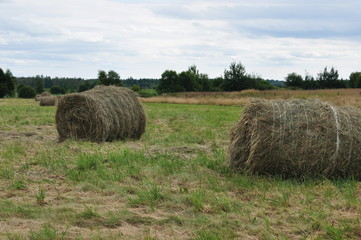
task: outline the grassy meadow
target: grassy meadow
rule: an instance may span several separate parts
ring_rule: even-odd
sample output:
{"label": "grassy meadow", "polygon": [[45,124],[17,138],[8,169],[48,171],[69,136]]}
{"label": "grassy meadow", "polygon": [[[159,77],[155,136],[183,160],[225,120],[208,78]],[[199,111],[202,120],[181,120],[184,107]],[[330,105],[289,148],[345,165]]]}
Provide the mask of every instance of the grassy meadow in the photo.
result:
{"label": "grassy meadow", "polygon": [[58,144],[54,118],[56,107],[41,107],[34,100],[12,99],[0,99],[0,239],[18,240],[75,239],[194,239],[202,240],[239,239],[361,239],[361,183],[351,179],[339,180],[315,179],[301,182],[294,180],[283,180],[277,177],[255,176],[233,173],[227,165],[227,148],[230,131],[242,112],[242,106],[194,105],[164,103],[143,103],[148,118],[146,131],[140,141],[120,141],[101,143],[67,140]]}

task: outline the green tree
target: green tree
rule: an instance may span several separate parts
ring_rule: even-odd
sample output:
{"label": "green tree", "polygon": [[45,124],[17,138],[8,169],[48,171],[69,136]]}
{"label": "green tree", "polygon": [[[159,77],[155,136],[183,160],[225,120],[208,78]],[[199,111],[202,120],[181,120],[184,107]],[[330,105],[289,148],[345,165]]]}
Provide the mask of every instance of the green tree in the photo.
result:
{"label": "green tree", "polygon": [[185,90],[186,91],[206,91],[210,90],[210,86],[209,82],[208,75],[204,74],[200,74],[198,69],[196,65],[188,66],[188,70],[183,72],[179,74],[179,80],[180,84]]}
{"label": "green tree", "polygon": [[50,89],[53,85],[53,81],[50,76],[46,76],[45,78],[44,76],[44,88]]}
{"label": "green tree", "polygon": [[292,87],[299,88],[303,88],[303,77],[300,75],[294,72],[293,73],[289,73],[285,78],[286,82],[286,87]]}
{"label": "green tree", "polygon": [[85,82],[86,83],[81,84],[78,89],[78,92],[82,92],[86,91],[90,89],[90,87],[89,83]]}
{"label": "green tree", "polygon": [[135,92],[139,92],[141,89],[139,85],[134,85],[130,88]]}
{"label": "green tree", "polygon": [[83,81],[85,82],[81,84],[78,89],[78,92],[83,92],[93,88],[96,84],[96,82],[92,83],[94,84],[89,83],[89,80],[85,81]]}
{"label": "green tree", "polygon": [[199,74],[198,79],[197,77],[198,81],[198,82],[200,86],[200,90],[203,91],[210,91],[211,89],[211,84],[210,82],[207,74]]}
{"label": "green tree", "polygon": [[211,89],[211,85],[207,74],[200,73],[196,65],[193,65],[189,67],[187,72],[191,75],[193,76],[192,81],[194,89],[194,91],[210,91]]}
{"label": "green tree", "polygon": [[58,86],[52,86],[50,89],[50,93],[53,94],[65,94],[65,90],[62,88]]}
{"label": "green tree", "polygon": [[325,67],[323,71],[318,74],[317,80],[320,87],[321,88],[337,88],[341,87],[340,81],[338,79],[339,75],[337,69],[336,71],[334,67],[332,67],[329,72],[327,67]]}
{"label": "green tree", "polygon": [[361,88],[361,72],[354,72],[350,74],[349,81],[349,86],[352,88]]}
{"label": "green tree", "polygon": [[98,73],[98,80],[100,85],[104,85],[108,86],[112,85],[117,86],[122,86],[123,84],[118,73],[112,70],[108,71],[108,73],[102,70],[99,70]]}
{"label": "green tree", "polygon": [[20,98],[34,98],[36,96],[36,92],[35,89],[29,86],[23,86],[20,90],[18,94]]}
{"label": "green tree", "polygon": [[44,92],[44,77],[42,76],[37,75],[35,78],[35,87],[36,93],[38,93],[39,94]]}
{"label": "green tree", "polygon": [[198,70],[196,65],[191,65],[193,66],[189,66],[188,71],[189,72],[197,76],[199,76],[199,70]]}
{"label": "green tree", "polygon": [[357,84],[357,88],[361,88],[361,74],[358,75]]}
{"label": "green tree", "polygon": [[176,71],[170,70],[166,70],[162,75],[158,85],[157,89],[159,93],[165,93],[176,92],[185,91],[185,88],[182,86],[181,85],[179,81],[179,77]]}
{"label": "green tree", "polygon": [[255,81],[256,79],[255,89],[262,90],[270,90],[275,88],[272,84],[267,81],[260,78],[256,78]]}
{"label": "green tree", "polygon": [[227,91],[238,91],[243,90],[249,88],[251,88],[249,82],[248,76],[246,76],[246,72],[245,67],[240,63],[242,62],[236,63],[238,62],[232,62],[229,68],[229,70],[225,70],[224,73],[224,90]]}
{"label": "green tree", "polygon": [[184,71],[180,73],[178,77],[179,77],[179,82],[180,86],[182,86],[185,90],[186,91],[196,91],[198,86],[197,79],[196,80],[197,76],[195,74],[189,71]]}
{"label": "green tree", "polygon": [[6,70],[5,74],[4,72],[0,67],[0,98],[2,98],[6,96],[14,96],[15,92],[15,79],[12,74],[10,70]]}
{"label": "green tree", "polygon": [[318,84],[317,81],[315,81],[314,77],[310,75],[307,72],[304,79],[303,88],[306,89],[316,89],[318,88]]}
{"label": "green tree", "polygon": [[224,89],[224,79],[222,77],[218,77],[214,79],[211,82],[211,90],[214,91],[223,91]]}
{"label": "green tree", "polygon": [[123,85],[119,74],[116,72],[112,70],[108,71],[108,82],[111,84],[109,85],[121,86]]}
{"label": "green tree", "polygon": [[17,93],[19,93],[21,89],[22,88],[26,85],[22,84],[19,84],[21,85],[17,85],[16,89]]}
{"label": "green tree", "polygon": [[13,97],[14,95],[15,97],[16,83],[16,79],[13,75],[9,69],[7,69],[5,73],[5,75],[7,79],[7,87],[9,92],[9,96]]}
{"label": "green tree", "polygon": [[99,84],[104,85],[108,85],[107,77],[107,73],[103,70],[99,70],[98,73],[98,78]]}

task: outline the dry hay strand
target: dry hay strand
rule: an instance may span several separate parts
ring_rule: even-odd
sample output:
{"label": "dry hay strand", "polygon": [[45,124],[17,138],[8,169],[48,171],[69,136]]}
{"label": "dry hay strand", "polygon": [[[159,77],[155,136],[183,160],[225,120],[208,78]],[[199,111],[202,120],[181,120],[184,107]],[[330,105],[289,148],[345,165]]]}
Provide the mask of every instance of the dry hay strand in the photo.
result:
{"label": "dry hay strand", "polygon": [[357,179],[361,179],[361,113],[359,109],[346,106],[336,107],[318,100],[295,100],[279,101],[253,100],[244,110],[243,114],[231,133],[231,142],[228,152],[230,166],[236,170],[259,174],[268,174],[299,178],[323,176],[328,178],[353,177]]}
{"label": "dry hay strand", "polygon": [[81,93],[75,93],[62,96],[58,101],[58,106],[56,114],[56,124],[59,135],[59,140],[62,141],[69,138],[88,140],[98,142],[118,140],[123,140],[128,138],[135,139],[139,139],[145,130],[146,122],[146,117],[143,108],[134,92],[126,88],[111,86],[96,86],[95,88]]}
{"label": "dry hay strand", "polygon": [[51,96],[47,97],[41,97],[40,100],[40,106],[54,106],[56,105],[57,97]]}

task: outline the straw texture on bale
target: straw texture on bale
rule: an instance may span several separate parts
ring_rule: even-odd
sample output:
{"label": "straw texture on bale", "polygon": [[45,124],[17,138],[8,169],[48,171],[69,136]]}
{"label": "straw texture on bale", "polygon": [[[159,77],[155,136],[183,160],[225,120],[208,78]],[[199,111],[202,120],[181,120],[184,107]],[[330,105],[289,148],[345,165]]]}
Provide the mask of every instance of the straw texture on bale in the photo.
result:
{"label": "straw texture on bale", "polygon": [[40,106],[55,106],[57,98],[53,96],[48,96],[50,97],[41,97],[40,100]]}
{"label": "straw texture on bale", "polygon": [[139,139],[145,130],[146,118],[143,108],[134,92],[126,88],[111,86],[96,86],[95,88],[81,93],[75,93],[66,95],[60,98],[58,102],[58,106],[56,114],[56,124],[59,135],[59,140],[61,141],[67,138],[81,139],[99,142],[117,140],[123,140],[127,138],[135,139]]}
{"label": "straw texture on bale", "polygon": [[359,109],[344,106],[338,107],[316,100],[299,100],[277,101],[253,100],[244,110],[243,114],[231,133],[231,143],[228,150],[230,165],[236,170],[259,174],[268,174],[299,178],[320,176],[333,178],[348,177],[361,178],[361,113]]}

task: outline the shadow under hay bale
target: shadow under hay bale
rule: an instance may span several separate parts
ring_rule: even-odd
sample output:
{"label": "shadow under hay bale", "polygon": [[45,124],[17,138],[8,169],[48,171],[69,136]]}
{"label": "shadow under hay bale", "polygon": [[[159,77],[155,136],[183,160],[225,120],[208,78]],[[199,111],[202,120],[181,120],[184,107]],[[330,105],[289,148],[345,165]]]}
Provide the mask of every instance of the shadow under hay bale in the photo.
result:
{"label": "shadow under hay bale", "polygon": [[51,96],[47,97],[41,97],[40,100],[40,106],[55,106],[56,104],[57,97]]}
{"label": "shadow under hay bale", "polygon": [[134,92],[126,88],[111,86],[96,86],[95,88],[81,93],[75,93],[62,96],[58,101],[58,106],[56,114],[56,124],[59,135],[59,142],[68,138],[81,139],[99,142],[116,140],[117,139],[122,140],[128,138],[135,139],[139,139],[145,130],[146,118],[143,108]]}
{"label": "shadow under hay bale", "polygon": [[294,177],[299,178],[321,176],[333,178],[344,177],[353,177],[361,180],[361,110],[351,107],[336,107],[318,100],[299,100],[277,101],[255,100],[245,108],[241,118],[232,131],[231,136],[231,143],[228,150],[230,165],[236,170],[260,174],[280,175],[284,177]]}

